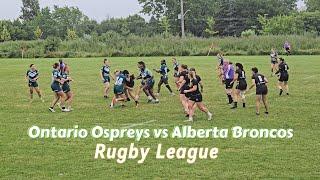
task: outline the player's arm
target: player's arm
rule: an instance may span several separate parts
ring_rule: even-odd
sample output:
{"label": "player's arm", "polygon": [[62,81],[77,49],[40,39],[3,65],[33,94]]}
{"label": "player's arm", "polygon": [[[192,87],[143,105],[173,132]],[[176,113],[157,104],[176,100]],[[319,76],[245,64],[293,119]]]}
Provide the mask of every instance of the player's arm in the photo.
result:
{"label": "player's arm", "polygon": [[252,79],[252,83],[250,87],[249,86],[249,90],[250,90],[254,87],[256,86],[255,81],[255,79]]}
{"label": "player's arm", "polygon": [[188,93],[193,92],[197,90],[197,86],[195,85],[193,85],[192,88],[191,88],[188,90],[184,90],[184,93]]}
{"label": "player's arm", "polygon": [[202,81],[199,82],[200,87],[200,91],[203,92],[204,87]]}

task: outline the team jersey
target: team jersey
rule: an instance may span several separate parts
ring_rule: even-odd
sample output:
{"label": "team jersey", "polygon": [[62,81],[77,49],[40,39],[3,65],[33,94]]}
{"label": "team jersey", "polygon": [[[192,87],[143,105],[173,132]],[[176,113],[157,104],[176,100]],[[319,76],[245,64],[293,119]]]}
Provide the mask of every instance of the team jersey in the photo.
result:
{"label": "team jersey", "polygon": [[238,78],[237,81],[246,81],[246,78],[245,71],[244,71],[240,69],[238,69],[237,71],[236,69],[236,74],[238,74]]}
{"label": "team jersey", "polygon": [[61,73],[61,78],[65,79],[66,80],[67,80],[66,82],[68,83],[70,81],[66,79],[68,79],[69,76],[68,73],[64,72]]}
{"label": "team jersey", "polygon": [[179,71],[179,63],[177,62],[173,64],[174,74],[175,75],[177,76],[179,74],[178,69]]}
{"label": "team jersey", "polygon": [[186,70],[187,71],[183,71],[179,73],[179,76],[184,78],[185,82],[186,81],[183,87],[185,87],[189,86],[190,82],[190,80],[188,76],[188,71]]}
{"label": "team jersey", "polygon": [[288,43],[285,43],[284,46],[285,49],[290,49],[291,47],[292,46]]}
{"label": "team jersey", "polygon": [[148,69],[144,69],[140,71],[140,73],[139,77],[140,75],[142,79],[145,80],[151,78],[153,78],[153,76],[152,72]]}
{"label": "team jersey", "polygon": [[271,52],[270,57],[271,57],[271,61],[277,61],[278,53],[276,52]]}
{"label": "team jersey", "polygon": [[60,83],[54,79],[61,79],[62,77],[61,72],[59,70],[55,69],[52,71],[52,83]]}
{"label": "team jersey", "polygon": [[264,75],[260,74],[254,74],[252,77],[252,79],[256,80],[255,81],[256,87],[258,88],[265,85],[266,84]]}
{"label": "team jersey", "polygon": [[223,57],[220,55],[218,55],[217,58],[218,58],[218,62],[219,66],[222,66],[224,61]]}
{"label": "team jersey", "polygon": [[279,69],[277,73],[281,72],[279,73],[283,74],[287,74],[289,69],[289,66],[284,62],[283,62],[279,64]]}
{"label": "team jersey", "polygon": [[29,82],[36,82],[36,80],[35,80],[39,75],[38,71],[37,70],[33,71],[32,70],[28,70],[26,74],[26,75],[28,78]]}
{"label": "team jersey", "polygon": [[106,65],[102,67],[101,70],[102,75],[104,78],[105,79],[109,78],[110,74],[110,67]]}
{"label": "team jersey", "polygon": [[160,72],[159,73],[163,76],[167,76],[169,71],[169,70],[166,64],[162,64],[160,67],[160,71],[159,69]]}
{"label": "team jersey", "polygon": [[196,75],[196,79],[198,82],[199,84],[202,80],[201,77],[198,75]]}
{"label": "team jersey", "polygon": [[196,86],[197,87],[195,91],[189,93],[192,95],[196,95],[201,94],[200,92],[199,85],[199,81],[196,79],[192,79],[190,82],[190,88],[193,88],[191,87]]}
{"label": "team jersey", "polygon": [[135,83],[134,82],[134,77],[133,79],[130,75],[128,79],[126,77],[125,82],[126,86],[133,88]]}
{"label": "team jersey", "polygon": [[116,86],[123,86],[125,82],[126,78],[123,74],[119,74],[116,78],[115,83]]}
{"label": "team jersey", "polygon": [[229,80],[232,79],[233,81],[234,77],[234,69],[233,65],[229,64],[225,66],[224,65],[223,72],[225,80]]}

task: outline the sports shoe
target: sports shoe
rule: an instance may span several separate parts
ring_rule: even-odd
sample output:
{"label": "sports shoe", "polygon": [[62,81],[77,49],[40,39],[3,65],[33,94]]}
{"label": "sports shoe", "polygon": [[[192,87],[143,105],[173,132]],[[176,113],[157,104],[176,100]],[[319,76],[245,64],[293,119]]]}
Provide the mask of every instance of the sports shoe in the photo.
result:
{"label": "sports shoe", "polygon": [[50,107],[49,110],[50,112],[54,113],[56,111],[54,109]]}
{"label": "sports shoe", "polygon": [[70,112],[70,110],[66,108],[62,109],[62,112]]}
{"label": "sports shoe", "polygon": [[193,122],[193,119],[192,118],[188,118],[190,119],[183,121],[186,122]]}
{"label": "sports shoe", "polygon": [[156,104],[159,103],[159,100],[157,99],[152,102]]}

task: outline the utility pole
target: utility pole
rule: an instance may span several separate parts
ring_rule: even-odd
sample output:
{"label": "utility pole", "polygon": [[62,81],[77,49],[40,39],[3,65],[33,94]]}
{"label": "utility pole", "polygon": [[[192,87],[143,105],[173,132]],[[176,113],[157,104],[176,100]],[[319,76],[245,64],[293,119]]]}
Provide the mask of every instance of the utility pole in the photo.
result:
{"label": "utility pole", "polygon": [[184,8],[184,4],[183,0],[180,0],[181,4],[181,37],[184,38],[185,38],[185,28],[184,15],[185,17]]}

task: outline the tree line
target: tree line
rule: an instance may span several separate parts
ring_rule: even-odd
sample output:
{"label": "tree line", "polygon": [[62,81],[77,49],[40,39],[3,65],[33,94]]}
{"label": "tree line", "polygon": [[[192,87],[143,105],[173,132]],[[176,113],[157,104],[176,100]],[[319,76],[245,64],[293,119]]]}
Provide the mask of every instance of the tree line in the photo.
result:
{"label": "tree line", "polygon": [[[129,16],[125,18],[109,18],[100,22],[91,19],[76,7],[61,7],[55,6],[51,9],[47,7],[40,8],[38,0],[22,0],[21,16],[14,20],[0,20],[0,41],[21,40],[31,40],[57,38],[61,40],[74,40],[78,38],[87,39],[99,37],[100,38],[113,35],[126,36],[132,35],[148,37],[159,35],[163,35],[164,37],[181,35],[181,13],[180,2],[176,0],[137,0],[142,8],[142,13],[151,17],[147,20],[137,14]],[[297,7],[297,0],[199,0],[195,1],[191,0],[184,0],[185,18],[185,30],[188,36],[202,37],[225,36],[275,35],[303,34],[307,32],[318,34],[320,33],[320,1],[316,0],[304,0],[307,6],[307,10],[299,11]]]}

